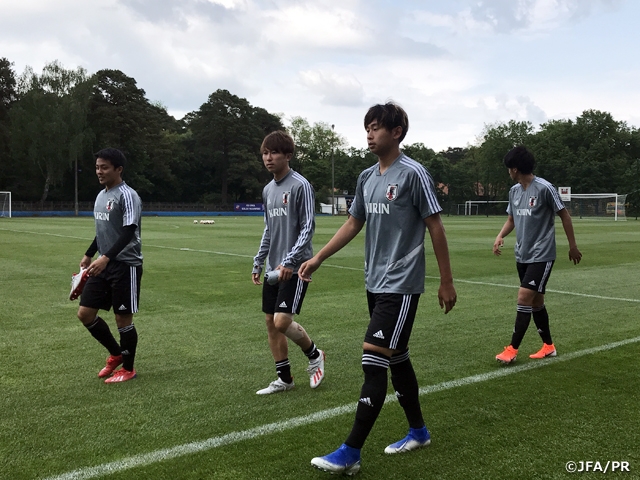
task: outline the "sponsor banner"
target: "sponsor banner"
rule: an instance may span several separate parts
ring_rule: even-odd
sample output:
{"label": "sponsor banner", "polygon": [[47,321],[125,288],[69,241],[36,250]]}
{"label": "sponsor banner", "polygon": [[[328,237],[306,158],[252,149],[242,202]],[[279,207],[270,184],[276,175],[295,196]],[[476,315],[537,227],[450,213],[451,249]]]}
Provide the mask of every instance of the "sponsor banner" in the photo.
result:
{"label": "sponsor banner", "polygon": [[263,203],[234,203],[234,211],[239,212],[264,212],[264,207]]}
{"label": "sponsor banner", "polygon": [[570,202],[571,200],[571,187],[558,187],[558,190],[561,200],[566,202]]}

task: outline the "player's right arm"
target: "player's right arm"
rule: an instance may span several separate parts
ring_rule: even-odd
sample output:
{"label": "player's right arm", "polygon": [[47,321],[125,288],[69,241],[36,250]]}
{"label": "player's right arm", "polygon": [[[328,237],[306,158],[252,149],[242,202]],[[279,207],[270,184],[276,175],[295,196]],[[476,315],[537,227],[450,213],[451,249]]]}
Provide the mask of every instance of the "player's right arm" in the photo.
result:
{"label": "player's right arm", "polygon": [[330,241],[312,258],[301,265],[298,272],[299,278],[306,282],[310,282],[312,273],[318,269],[324,260],[330,257],[349,243],[360,232],[363,227],[365,222],[354,217],[350,216],[347,220],[334,235]]}
{"label": "player's right arm", "polygon": [[501,248],[504,244],[504,238],[512,232],[515,226],[513,216],[509,215],[507,220],[503,226],[500,232],[496,238],[493,245],[493,253],[498,256],[501,255]]}
{"label": "player's right arm", "polygon": [[252,282],[256,285],[261,285],[260,277],[265,260],[269,252],[270,246],[270,232],[266,216],[267,214],[265,211],[265,219],[264,217],[265,226],[258,252],[253,261],[252,278]]}

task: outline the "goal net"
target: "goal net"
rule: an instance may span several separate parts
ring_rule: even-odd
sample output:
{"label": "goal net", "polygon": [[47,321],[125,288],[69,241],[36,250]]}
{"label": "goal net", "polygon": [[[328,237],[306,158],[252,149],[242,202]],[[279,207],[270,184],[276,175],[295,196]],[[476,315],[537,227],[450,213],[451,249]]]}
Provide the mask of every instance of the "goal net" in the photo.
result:
{"label": "goal net", "polygon": [[567,209],[573,217],[586,218],[605,218],[612,219],[616,221],[626,221],[626,209],[625,207],[627,195],[621,195],[614,193],[599,193],[595,194],[571,194],[571,200],[564,202]]}
{"label": "goal net", "polygon": [[0,217],[4,217],[11,218],[11,192],[0,192]]}

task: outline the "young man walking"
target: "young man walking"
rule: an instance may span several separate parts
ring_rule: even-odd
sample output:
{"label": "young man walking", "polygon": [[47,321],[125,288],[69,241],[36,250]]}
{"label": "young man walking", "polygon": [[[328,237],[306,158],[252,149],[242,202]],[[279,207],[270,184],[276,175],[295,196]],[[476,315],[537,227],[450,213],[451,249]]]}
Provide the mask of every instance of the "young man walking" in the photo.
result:
{"label": "young man walking", "polygon": [[518,146],[509,151],[503,159],[512,180],[517,183],[509,190],[508,217],[493,245],[493,253],[499,256],[506,236],[515,229],[516,235],[515,253],[517,270],[520,280],[520,287],[518,292],[516,320],[510,344],[500,354],[496,355],[496,360],[504,364],[509,364],[516,360],[520,344],[528,328],[532,316],[544,345],[538,352],[531,354],[529,358],[538,359],[558,355],[552,340],[549,325],[549,319],[544,300],[545,290],[556,256],[555,225],[555,214],[560,217],[569,245],[569,258],[575,265],[580,262],[582,255],[576,244],[571,218],[554,186],[545,180],[533,174],[535,162],[533,155],[524,146]]}
{"label": "young man walking", "polygon": [[362,172],[358,178],[355,197],[349,211],[350,216],[329,242],[313,258],[302,265],[298,273],[303,280],[310,281],[312,273],[320,267],[321,263],[349,243],[366,224],[365,251],[365,279],[370,318],[363,345],[362,364],[364,380],[351,433],[339,449],[325,456],[312,458],[311,465],[332,473],[354,474],[360,470],[360,452],[381,410],[387,391],[387,370],[391,369],[391,380],[400,404],[404,410],[409,426],[407,437],[386,447],[385,453],[392,454],[407,452],[428,445],[430,437],[421,412],[417,379],[410,359],[408,345],[420,295],[424,292],[425,266],[424,237],[428,228],[439,269],[441,281],[438,293],[440,306],[448,313],[455,305],[456,299],[445,232],[439,214],[441,210],[431,176],[422,165],[403,154],[399,147],[408,130],[408,116],[402,108],[392,103],[372,106],[365,116],[364,122],[369,150],[378,157],[378,163]]}
{"label": "young man walking", "polygon": [[[265,316],[269,344],[275,363],[277,379],[255,393],[263,395],[286,391],[295,387],[288,356],[288,338],[300,347],[309,360],[308,372],[310,377],[310,387],[316,389],[324,378],[325,353],[317,348],[303,327],[294,320],[294,316],[300,312],[308,284],[299,278],[298,269],[302,263],[312,257],[312,239],[315,227],[315,200],[313,188],[307,180],[288,166],[294,151],[294,140],[284,131],[276,131],[266,136],[261,147],[263,163],[274,178],[263,190],[264,218],[265,226],[259,249],[253,263],[252,280],[255,285],[262,285],[262,309]],[[266,259],[266,272],[264,284],[259,280]]]}
{"label": "young man walking", "polygon": [[[136,377],[134,362],[138,339],[132,316],[138,311],[143,260],[140,233],[142,204],[138,194],[121,179],[126,159],[122,152],[113,148],[107,148],[96,153],[96,173],[100,184],[105,187],[97,196],[94,207],[96,236],[80,263],[80,267],[88,269],[90,275],[82,292],[77,316],[94,338],[106,348],[109,353],[105,367],[98,373],[98,377],[105,378],[105,383],[114,383],[127,381]],[[116,341],[108,325],[98,314],[99,308],[108,311],[113,307],[120,343]],[[96,260],[92,260],[97,251],[101,254]],[[123,368],[115,370],[121,363]]]}

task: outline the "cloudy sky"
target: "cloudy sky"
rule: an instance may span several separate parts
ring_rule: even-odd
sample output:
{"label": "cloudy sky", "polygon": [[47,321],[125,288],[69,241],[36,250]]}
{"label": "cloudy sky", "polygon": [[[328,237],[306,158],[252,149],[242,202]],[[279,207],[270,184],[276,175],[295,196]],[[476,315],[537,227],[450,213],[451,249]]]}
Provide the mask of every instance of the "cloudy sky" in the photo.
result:
{"label": "cloudy sky", "polygon": [[640,62],[636,51],[639,44],[640,0],[141,0],[0,0],[0,56],[11,60],[18,75],[29,65],[38,73],[46,63],[57,60],[70,69],[83,66],[90,74],[104,68],[117,69],[134,78],[150,100],[160,102],[177,118],[200,107],[215,90],[222,88],[288,120],[294,116],[334,125],[353,147],[366,148],[362,119],[369,105],[390,100],[400,103],[409,113],[410,127],[405,143],[421,142],[437,151],[476,143],[487,123],[529,120],[536,126],[551,119],[573,119],[589,108],[605,111],[632,126],[640,126]]}

